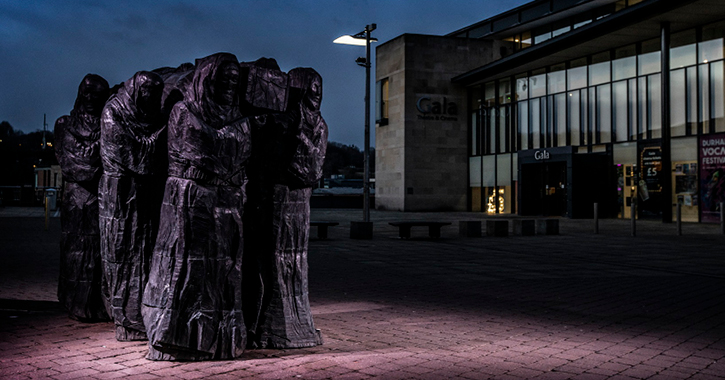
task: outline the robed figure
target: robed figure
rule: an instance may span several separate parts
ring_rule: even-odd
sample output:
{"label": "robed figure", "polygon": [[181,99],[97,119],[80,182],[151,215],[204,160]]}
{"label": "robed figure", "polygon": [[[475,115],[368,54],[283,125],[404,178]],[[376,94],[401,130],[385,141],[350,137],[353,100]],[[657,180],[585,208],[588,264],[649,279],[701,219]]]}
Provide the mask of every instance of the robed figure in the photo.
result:
{"label": "robed figure", "polygon": [[56,155],[61,167],[64,183],[64,189],[61,207],[61,223],[60,272],[58,290],[58,297],[61,304],[68,312],[71,318],[87,322],[108,320],[108,316],[102,293],[103,279],[100,249],[98,198],[98,186],[102,171],[100,152],[100,114],[109,95],[109,86],[106,80],[96,74],[89,74],[84,77],[79,87],[74,107],[70,115],[60,117],[56,122],[54,131],[56,138]]}
{"label": "robed figure", "polygon": [[287,112],[268,115],[266,124],[254,132],[254,167],[250,180],[251,194],[247,228],[248,237],[245,288],[249,292],[245,306],[251,346],[261,348],[297,348],[314,346],[322,343],[321,335],[314,325],[309,303],[307,251],[308,247],[311,187],[321,178],[327,143],[327,126],[320,113],[322,94],[322,79],[315,70],[306,67],[290,70],[290,99]]}
{"label": "robed figure", "polygon": [[242,228],[242,215],[245,198],[245,165],[250,153],[250,129],[247,119],[241,117],[239,109],[239,93],[240,71],[238,61],[233,54],[218,53],[199,60],[183,101],[176,104],[171,112],[168,124],[169,173],[161,209],[161,224],[152,258],[149,279],[143,298],[143,316],[149,341],[148,360],[196,360],[237,358],[242,354],[246,343],[246,332],[241,308],[242,286],[241,271],[243,247]]}
{"label": "robed figure", "polygon": [[123,85],[119,92],[109,99],[103,111],[101,122],[101,154],[104,170],[99,189],[99,204],[102,259],[108,291],[109,312],[116,326],[116,338],[121,341],[142,340],[146,339],[141,309],[143,291],[148,278],[149,266],[159,224],[159,216],[167,170],[167,151],[165,133],[165,122],[161,110],[161,101],[164,85],[160,76],[151,72],[142,71],[137,73]]}

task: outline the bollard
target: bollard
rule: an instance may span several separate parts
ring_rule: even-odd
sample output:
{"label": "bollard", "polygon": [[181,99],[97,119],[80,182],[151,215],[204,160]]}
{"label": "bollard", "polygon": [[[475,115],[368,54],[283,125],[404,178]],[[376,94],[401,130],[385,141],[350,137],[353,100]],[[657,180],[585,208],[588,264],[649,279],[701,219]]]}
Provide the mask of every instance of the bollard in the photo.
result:
{"label": "bollard", "polygon": [[49,200],[47,196],[45,198],[45,231],[48,231],[49,225]]}
{"label": "bollard", "polygon": [[725,202],[720,202],[720,218],[721,230],[721,234],[724,234],[725,236]]}
{"label": "bollard", "polygon": [[678,236],[682,236],[682,222],[681,217],[682,203],[678,200],[676,207],[676,218],[677,234]]}
{"label": "bollard", "polygon": [[599,227],[598,208],[598,203],[594,203],[594,234],[598,234],[599,232]]}
{"label": "bollard", "polygon": [[631,215],[631,236],[636,236],[636,201],[633,197],[631,204],[631,209],[630,207]]}

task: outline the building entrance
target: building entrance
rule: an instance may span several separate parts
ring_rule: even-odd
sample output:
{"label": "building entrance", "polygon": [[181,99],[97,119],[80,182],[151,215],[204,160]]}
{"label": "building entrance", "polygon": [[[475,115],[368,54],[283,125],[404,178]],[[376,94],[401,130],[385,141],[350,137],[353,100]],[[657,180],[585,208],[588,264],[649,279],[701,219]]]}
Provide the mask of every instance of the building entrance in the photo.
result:
{"label": "building entrance", "polygon": [[581,154],[574,154],[571,147],[559,147],[536,150],[519,151],[519,202],[521,215],[563,216],[573,218],[593,218],[594,203],[598,204],[600,217],[617,216],[616,206],[617,194],[611,185],[613,180],[612,167],[612,155],[608,152]]}
{"label": "building entrance", "polygon": [[545,162],[547,163],[530,164],[522,165],[521,173],[522,181],[526,186],[522,188],[522,213],[529,215],[560,216],[567,216],[567,207],[568,203],[567,188],[567,162]]}

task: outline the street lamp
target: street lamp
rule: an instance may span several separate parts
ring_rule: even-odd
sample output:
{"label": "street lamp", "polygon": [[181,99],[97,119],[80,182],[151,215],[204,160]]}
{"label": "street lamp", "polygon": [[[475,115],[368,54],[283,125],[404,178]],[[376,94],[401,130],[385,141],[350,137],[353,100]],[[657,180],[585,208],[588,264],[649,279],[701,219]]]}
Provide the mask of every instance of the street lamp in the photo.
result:
{"label": "street lamp", "polygon": [[[375,23],[367,25],[363,31],[354,35],[345,35],[338,38],[333,41],[334,43],[366,47],[366,58],[361,57],[356,59],[357,64],[366,68],[365,112],[364,167],[363,208],[363,219],[364,225],[360,225],[365,231],[358,234],[351,231],[351,236],[361,238],[372,238],[372,226],[370,222],[370,176],[369,161],[370,139],[370,71],[371,67],[370,50],[370,46],[371,42],[377,42],[377,39],[371,37],[371,32],[377,28]],[[353,223],[353,230],[356,228]]]}

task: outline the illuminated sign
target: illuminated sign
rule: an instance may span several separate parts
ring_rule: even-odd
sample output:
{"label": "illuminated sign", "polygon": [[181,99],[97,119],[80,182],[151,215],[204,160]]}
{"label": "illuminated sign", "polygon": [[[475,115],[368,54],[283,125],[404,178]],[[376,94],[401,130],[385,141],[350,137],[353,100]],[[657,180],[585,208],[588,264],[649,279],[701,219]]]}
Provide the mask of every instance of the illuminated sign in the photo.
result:
{"label": "illuminated sign", "polygon": [[550,159],[550,154],[548,151],[544,150],[537,150],[534,154],[534,156],[535,160],[540,161]]}

